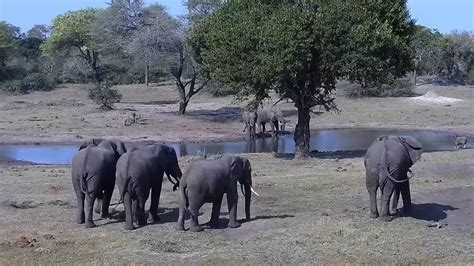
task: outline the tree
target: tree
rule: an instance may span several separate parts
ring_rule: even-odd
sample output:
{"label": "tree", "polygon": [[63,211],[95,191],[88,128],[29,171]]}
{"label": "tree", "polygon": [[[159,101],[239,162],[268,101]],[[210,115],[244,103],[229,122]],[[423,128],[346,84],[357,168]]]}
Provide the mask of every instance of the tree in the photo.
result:
{"label": "tree", "polygon": [[442,45],[442,71],[451,82],[462,84],[468,79],[469,72],[474,66],[474,35],[469,32],[459,32],[455,31],[443,38]]}
{"label": "tree", "polygon": [[188,14],[189,18],[188,19],[194,23],[197,23],[203,19],[210,15],[216,10],[223,5],[225,1],[223,0],[189,0],[186,2],[188,9]]}
{"label": "tree", "polygon": [[34,38],[39,39],[44,41],[45,40],[49,37],[49,34],[51,31],[50,27],[46,25],[34,25],[27,33],[27,38]]}
{"label": "tree", "polygon": [[[142,67],[142,64],[138,64],[134,59],[133,51],[130,51],[129,46],[130,42],[134,40],[135,34],[138,30],[144,26],[144,6],[142,0],[115,0],[110,3],[109,7],[97,13],[97,17],[92,26],[92,35],[97,44],[99,53],[101,54],[102,64],[109,70],[104,74],[108,78],[123,82],[123,80],[116,80],[115,74],[120,74],[122,79],[132,71],[135,73],[136,67]],[[145,68],[145,77],[148,76],[147,68]]]}
{"label": "tree", "polygon": [[420,25],[416,25],[412,43],[413,47],[414,61],[414,84],[415,88],[416,86],[417,73],[424,74],[437,74],[441,65],[441,45],[443,36],[436,30],[432,30],[426,27]]}
{"label": "tree", "polygon": [[6,80],[11,78],[11,74],[7,65],[7,62],[11,59],[13,55],[16,51],[18,47],[18,41],[20,38],[20,30],[19,28],[7,23],[4,21],[0,21],[0,81]]}
{"label": "tree", "polygon": [[259,104],[273,88],[284,99],[292,99],[298,111],[298,120],[295,130],[296,157],[307,157],[310,152],[310,110],[316,106],[322,106],[327,110],[337,110],[334,93],[336,80],[344,77],[365,86],[373,86],[404,75],[412,66],[410,42],[414,24],[409,15],[405,0],[390,1],[366,0],[302,1],[242,0],[240,1],[228,1],[211,15],[194,27],[190,40],[194,55],[211,77],[232,87],[241,98],[252,96],[254,104]]}
{"label": "tree", "polygon": [[85,9],[83,10],[75,11],[66,13],[55,18],[53,22],[51,36],[47,40],[42,47],[43,50],[46,55],[54,57],[61,56],[69,56],[74,55],[84,60],[94,73],[94,81],[99,85],[102,79],[99,63],[99,57],[98,46],[92,35],[92,25],[97,16],[97,9]]}

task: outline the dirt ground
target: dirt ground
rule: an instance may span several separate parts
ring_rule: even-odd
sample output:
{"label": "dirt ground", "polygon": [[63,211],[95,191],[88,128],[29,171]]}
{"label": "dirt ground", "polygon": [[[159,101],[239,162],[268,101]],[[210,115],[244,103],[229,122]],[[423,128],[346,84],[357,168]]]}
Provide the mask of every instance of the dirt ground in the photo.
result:
{"label": "dirt ground", "polygon": [[[74,223],[75,196],[70,182],[70,168],[66,166],[0,165],[0,213],[0,264],[93,263],[124,263],[155,264],[164,263],[241,264],[334,263],[474,263],[474,234],[473,173],[474,149],[453,152],[426,153],[413,169],[415,176],[412,180],[413,217],[400,217],[388,223],[368,218],[368,197],[365,187],[363,162],[361,158],[337,159],[312,159],[301,161],[276,158],[271,154],[245,154],[252,161],[254,186],[261,196],[253,198],[251,213],[252,220],[235,229],[225,228],[227,221],[226,204],[222,206],[221,225],[224,229],[208,229],[200,233],[176,232],[173,227],[177,219],[177,194],[172,191],[170,183],[165,181],[160,206],[162,223],[149,225],[132,231],[124,231],[122,206],[118,207],[113,219],[95,221],[99,226],[91,230]],[[202,208],[201,224],[207,222],[210,216],[210,205]],[[238,218],[244,218],[243,197],[239,197]],[[190,157],[180,159],[180,166],[185,169]],[[118,200],[116,190],[113,202]]]}
{"label": "dirt ground", "polygon": [[[123,96],[121,103],[116,104],[116,110],[108,111],[99,110],[87,97],[86,85],[68,85],[50,92],[37,92],[22,96],[10,96],[0,95],[0,144],[69,143],[81,142],[85,139],[93,137],[104,137],[117,138],[128,141],[209,142],[244,138],[240,112],[242,103],[235,103],[232,97],[213,98],[205,94],[198,95],[191,99],[186,116],[178,116],[177,93],[174,86],[162,86],[146,87],[142,85],[130,85],[118,87]],[[336,99],[341,112],[313,114],[310,128],[370,127],[397,128],[421,128],[470,133],[474,132],[474,91],[472,86],[447,87],[428,85],[418,86],[417,90],[421,95],[428,91],[432,91],[441,96],[463,99],[463,101],[450,104],[426,103],[413,101],[408,98],[381,98],[349,99],[341,96]],[[277,108],[282,109],[289,122],[286,130],[293,131],[297,121],[297,113],[292,103],[281,103]],[[139,123],[128,126],[124,126],[124,121],[134,111],[143,118]],[[270,105],[278,98],[274,97],[266,103]]]}
{"label": "dirt ground", "polygon": [[[118,206],[114,212],[114,219],[97,220],[98,228],[88,229],[74,223],[75,199],[70,179],[70,166],[30,165],[14,162],[0,162],[0,264],[136,263],[141,264],[221,264],[408,263],[474,264],[474,164],[474,149],[454,151],[426,153],[413,168],[415,176],[411,181],[414,209],[412,217],[399,217],[388,224],[368,217],[368,197],[365,185],[365,173],[362,157],[297,160],[276,157],[272,154],[244,154],[252,163],[254,186],[261,196],[253,198],[250,221],[235,229],[226,228],[227,218],[225,199],[221,212],[221,229],[207,229],[200,233],[178,232],[173,229],[177,216],[177,195],[165,180],[160,206],[162,222],[131,231],[123,230],[123,206]],[[86,93],[82,86],[70,85],[52,92],[43,92],[22,96],[0,96],[0,143],[74,143],[90,137],[114,137],[131,141],[213,141],[241,138],[240,105],[232,103],[232,98],[224,97],[216,100],[204,95],[197,96],[189,106],[189,115],[181,117],[176,116],[177,104],[173,87],[124,86],[120,88],[124,98],[114,111],[101,111],[85,98]],[[356,99],[338,98],[341,114],[327,113],[312,116],[311,128],[354,127],[381,127],[434,129],[462,133],[474,133],[474,91],[472,87],[440,87],[425,85],[418,88],[420,95],[432,90],[441,96],[457,98],[464,101],[450,104],[418,103],[405,98]],[[143,122],[126,127],[122,122],[134,110],[144,118]],[[280,106],[289,118],[291,128],[296,124],[296,112],[289,102]],[[210,216],[210,205],[202,208],[201,224],[207,222]],[[182,157],[179,165],[184,170],[192,157]],[[242,195],[239,201],[238,218],[244,218]],[[118,202],[116,190],[112,202]]]}

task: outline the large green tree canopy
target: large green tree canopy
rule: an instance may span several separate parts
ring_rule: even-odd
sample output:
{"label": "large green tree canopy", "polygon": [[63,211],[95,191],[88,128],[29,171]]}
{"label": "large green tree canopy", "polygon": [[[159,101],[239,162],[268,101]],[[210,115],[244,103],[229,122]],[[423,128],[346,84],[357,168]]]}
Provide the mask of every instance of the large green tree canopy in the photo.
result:
{"label": "large green tree canopy", "polygon": [[97,82],[100,81],[100,75],[98,63],[99,52],[98,54],[99,47],[92,35],[92,27],[93,23],[97,17],[98,10],[94,9],[83,9],[85,10],[73,11],[57,17],[53,21],[51,36],[47,40],[42,47],[44,53],[49,56],[55,57],[55,56],[76,54],[88,64],[95,73],[95,78]]}
{"label": "large green tree canopy", "polygon": [[275,90],[283,98],[291,99],[298,110],[298,123],[295,129],[295,137],[297,156],[307,156],[309,152],[310,130],[309,132],[310,110],[315,106],[324,106],[327,110],[336,109],[334,93],[336,80],[344,77],[365,86],[372,86],[404,75],[412,66],[412,52],[410,42],[414,24],[409,15],[405,0],[386,1],[376,0],[293,1],[259,0],[241,0],[239,1],[228,1],[194,27],[190,42],[196,58],[210,74],[211,77],[234,88],[237,94],[243,97],[253,96],[256,104],[268,95],[269,90]]}

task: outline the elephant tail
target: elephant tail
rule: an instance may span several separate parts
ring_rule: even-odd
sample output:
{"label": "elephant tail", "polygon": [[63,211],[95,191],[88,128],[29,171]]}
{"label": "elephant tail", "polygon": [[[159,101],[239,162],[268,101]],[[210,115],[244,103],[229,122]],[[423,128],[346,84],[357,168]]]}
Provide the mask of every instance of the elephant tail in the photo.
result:
{"label": "elephant tail", "polygon": [[87,183],[93,176],[89,176],[89,173],[86,172],[86,173],[82,175],[80,179],[81,191],[82,193],[87,194],[89,193]]}
{"label": "elephant tail", "polygon": [[385,144],[384,142],[385,149],[385,153],[384,151],[381,158],[381,162],[379,166],[379,173],[383,176],[382,180],[381,189],[382,191],[388,179],[395,183],[402,183],[406,182],[413,177],[413,174],[411,170],[407,171],[412,174],[411,175],[405,179],[399,180],[395,178],[391,175],[388,167],[387,148]]}
{"label": "elephant tail", "polygon": [[[128,189],[130,183],[131,177],[132,176],[128,176],[125,181],[125,182],[122,193],[121,193],[119,201],[117,204],[118,205],[123,203],[124,201],[125,194],[126,194],[129,189],[129,187]],[[131,193],[131,191],[128,192]]]}

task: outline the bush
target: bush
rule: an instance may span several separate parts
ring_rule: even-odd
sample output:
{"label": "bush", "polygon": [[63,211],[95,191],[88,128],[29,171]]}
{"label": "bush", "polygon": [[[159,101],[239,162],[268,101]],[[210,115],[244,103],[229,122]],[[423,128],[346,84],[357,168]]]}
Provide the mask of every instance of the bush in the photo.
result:
{"label": "bush", "polygon": [[122,96],[118,90],[111,87],[110,83],[103,83],[105,84],[101,84],[91,87],[89,91],[88,97],[91,99],[98,105],[103,109],[113,109],[113,104],[119,102],[120,102]]}
{"label": "bush", "polygon": [[20,94],[25,94],[31,91],[39,91],[37,90],[47,91],[52,90],[55,84],[54,80],[53,80],[42,73],[31,73],[27,75],[22,79],[18,80],[6,81],[3,85],[1,89],[7,93]]}
{"label": "bush", "polygon": [[343,86],[343,90],[348,97],[352,98],[375,97],[410,97],[415,95],[414,90],[413,92],[414,87],[413,82],[410,78],[403,78],[395,80],[391,83],[387,84],[383,84],[377,87],[365,88],[357,84],[350,84],[344,83],[340,87],[338,83],[338,88]]}
{"label": "bush", "polygon": [[27,91],[23,85],[22,87],[22,83],[21,80],[13,80],[9,81],[6,81],[1,85],[0,90],[10,94],[23,94],[27,93]]}
{"label": "bush", "polygon": [[52,90],[54,86],[54,82],[53,80],[42,73],[29,73],[25,78],[21,80],[22,85],[26,91],[35,91],[39,90],[46,91]]}

